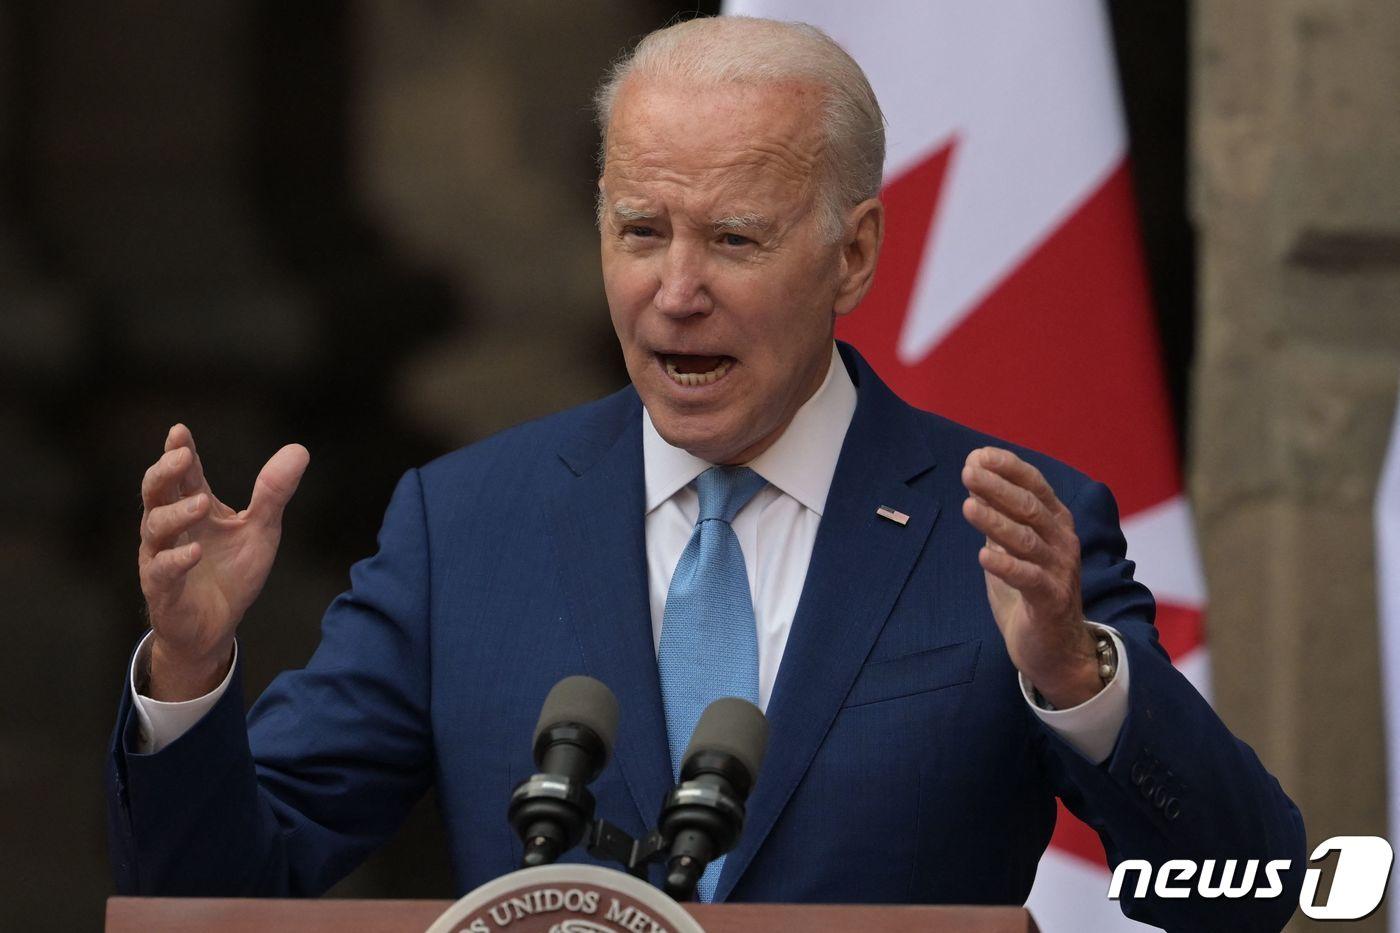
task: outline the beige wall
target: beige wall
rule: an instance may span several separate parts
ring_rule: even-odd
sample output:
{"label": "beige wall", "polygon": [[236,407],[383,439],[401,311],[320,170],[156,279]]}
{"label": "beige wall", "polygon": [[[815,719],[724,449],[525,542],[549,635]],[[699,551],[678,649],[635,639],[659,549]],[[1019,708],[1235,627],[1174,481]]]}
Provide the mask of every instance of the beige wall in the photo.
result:
{"label": "beige wall", "polygon": [[[1199,233],[1200,306],[1190,476],[1210,592],[1210,628],[1218,706],[1229,723],[1254,746],[1300,806],[1313,844],[1333,834],[1386,834],[1383,749],[1378,680],[1372,504],[1395,401],[1400,341],[1400,7],[1391,0],[1213,0],[1197,3],[1193,58],[1193,210]],[[1356,929],[1382,929],[1380,914]]]}

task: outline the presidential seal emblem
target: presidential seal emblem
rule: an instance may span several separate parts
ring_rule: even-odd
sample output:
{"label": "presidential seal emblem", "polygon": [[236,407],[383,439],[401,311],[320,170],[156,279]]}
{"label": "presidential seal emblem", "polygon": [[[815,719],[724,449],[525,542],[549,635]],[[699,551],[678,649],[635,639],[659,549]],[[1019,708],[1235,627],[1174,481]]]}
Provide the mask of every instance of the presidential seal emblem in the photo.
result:
{"label": "presidential seal emblem", "polygon": [[454,903],[429,927],[427,933],[647,933],[703,933],[702,927],[674,900],[656,888],[635,877],[616,870],[596,866],[556,864],[519,870],[483,885]]}

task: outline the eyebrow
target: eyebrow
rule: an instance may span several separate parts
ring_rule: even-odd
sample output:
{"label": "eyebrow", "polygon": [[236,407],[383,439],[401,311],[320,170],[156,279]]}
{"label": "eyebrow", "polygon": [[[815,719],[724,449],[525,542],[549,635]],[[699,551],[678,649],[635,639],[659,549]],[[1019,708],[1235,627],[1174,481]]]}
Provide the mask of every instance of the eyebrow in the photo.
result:
{"label": "eyebrow", "polygon": [[[719,217],[711,221],[711,225],[716,232],[722,232],[738,230],[766,230],[772,227],[772,221],[766,217],[752,212]],[[655,210],[631,207],[618,203],[613,206],[613,216],[623,222],[631,222],[653,220],[659,216],[659,212]]]}
{"label": "eyebrow", "polygon": [[754,213],[738,214],[718,218],[712,221],[712,225],[717,232],[723,232],[743,229],[756,230],[764,230],[772,227],[772,221],[765,217]]}
{"label": "eyebrow", "polygon": [[658,211],[634,208],[628,207],[621,204],[615,204],[613,210],[613,215],[623,221],[630,222],[634,221],[655,219],[658,215]]}

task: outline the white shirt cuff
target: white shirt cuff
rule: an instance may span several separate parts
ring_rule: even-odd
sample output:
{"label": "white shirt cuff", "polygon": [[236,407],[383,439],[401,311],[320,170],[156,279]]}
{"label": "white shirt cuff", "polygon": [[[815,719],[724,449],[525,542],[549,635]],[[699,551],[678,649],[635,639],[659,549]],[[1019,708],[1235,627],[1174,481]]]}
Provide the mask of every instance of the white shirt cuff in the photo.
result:
{"label": "white shirt cuff", "polygon": [[149,632],[139,645],[132,662],[129,677],[138,724],[137,751],[143,754],[153,754],[162,750],[186,732],[213,708],[228,688],[237,659],[237,646],[236,642],[228,674],[216,688],[202,697],[182,702],[168,702],[155,700],[140,693],[137,686],[139,672],[145,673],[149,671],[150,636]]}
{"label": "white shirt cuff", "polygon": [[1117,652],[1118,664],[1114,678],[1098,693],[1081,704],[1063,710],[1048,710],[1038,705],[1033,698],[1032,685],[1018,673],[1018,678],[1023,695],[1035,714],[1054,732],[1094,764],[1100,764],[1110,756],[1128,712],[1129,665],[1126,650],[1118,633],[1110,627],[1090,622],[1091,627],[1110,636]]}

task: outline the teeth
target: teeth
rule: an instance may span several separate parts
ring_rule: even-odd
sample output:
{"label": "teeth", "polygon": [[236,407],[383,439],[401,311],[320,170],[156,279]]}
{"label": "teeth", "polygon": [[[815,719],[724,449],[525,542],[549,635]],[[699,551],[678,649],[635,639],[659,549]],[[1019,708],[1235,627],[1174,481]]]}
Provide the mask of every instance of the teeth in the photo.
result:
{"label": "teeth", "polygon": [[673,381],[682,386],[693,387],[703,386],[713,383],[725,375],[732,365],[732,361],[728,359],[722,360],[715,369],[702,373],[680,373],[671,358],[666,358],[665,365],[667,374]]}

